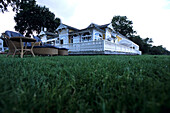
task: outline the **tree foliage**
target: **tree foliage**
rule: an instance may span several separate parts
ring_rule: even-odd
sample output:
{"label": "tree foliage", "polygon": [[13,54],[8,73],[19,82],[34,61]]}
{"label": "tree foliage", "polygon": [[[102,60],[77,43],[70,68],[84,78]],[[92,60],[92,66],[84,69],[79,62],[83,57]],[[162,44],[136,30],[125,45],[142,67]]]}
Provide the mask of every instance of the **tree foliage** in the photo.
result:
{"label": "tree foliage", "polygon": [[129,20],[128,19],[126,16],[114,16],[111,23],[112,23],[112,25],[115,31],[120,33],[125,36],[128,37],[132,36],[135,32],[136,33],[137,32],[133,30],[133,25],[132,27],[133,22]]}
{"label": "tree foliage", "polygon": [[3,12],[8,10],[8,6],[14,7],[13,8],[14,11],[16,8],[16,0],[0,0],[0,11]]}
{"label": "tree foliage", "polygon": [[35,3],[35,0],[0,0],[0,12],[1,12],[5,13],[3,12],[8,11],[8,8],[11,7],[12,7],[13,11],[18,11],[21,7],[21,5],[28,2],[31,3]]}
{"label": "tree foliage", "polygon": [[52,13],[49,9],[44,6],[45,7],[42,7],[38,5],[37,6],[35,1],[32,2],[22,3],[20,6],[20,10],[16,15],[14,18],[14,19],[16,23],[15,30],[18,31],[23,34],[27,34],[25,35],[28,36],[32,34],[36,31],[38,33],[40,33],[41,29],[42,28],[46,27],[48,30],[49,31],[54,32],[54,30],[58,27],[60,23],[60,19],[55,17],[54,13]]}

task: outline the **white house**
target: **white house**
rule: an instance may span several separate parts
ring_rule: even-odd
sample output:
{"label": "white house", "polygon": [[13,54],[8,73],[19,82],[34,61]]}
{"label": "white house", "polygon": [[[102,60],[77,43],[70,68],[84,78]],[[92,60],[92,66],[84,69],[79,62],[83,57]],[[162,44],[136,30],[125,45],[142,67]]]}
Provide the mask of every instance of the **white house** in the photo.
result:
{"label": "white house", "polygon": [[0,52],[4,52],[3,41],[4,40],[0,39]]}
{"label": "white house", "polygon": [[63,48],[68,48],[69,50],[69,54],[134,54],[141,55],[141,51],[139,51],[139,46],[124,36],[119,33],[118,33],[113,29],[112,24],[101,25],[97,25],[93,23],[86,28],[80,30],[70,26],[64,24],[60,24],[60,25],[56,30],[56,35],[55,33],[51,33],[44,31],[42,31],[39,35],[44,42],[53,44],[54,45]]}

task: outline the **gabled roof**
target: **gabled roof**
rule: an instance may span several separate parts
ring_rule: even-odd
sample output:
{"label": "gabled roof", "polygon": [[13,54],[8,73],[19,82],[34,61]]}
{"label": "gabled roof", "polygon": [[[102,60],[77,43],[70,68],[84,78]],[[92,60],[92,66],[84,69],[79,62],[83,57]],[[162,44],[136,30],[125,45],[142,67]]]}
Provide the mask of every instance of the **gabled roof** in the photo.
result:
{"label": "gabled roof", "polygon": [[46,35],[51,36],[57,36],[59,35],[51,32],[45,31],[44,31]]}
{"label": "gabled roof", "polygon": [[50,36],[51,37],[58,37],[59,35],[51,32],[45,31],[41,31],[39,35],[39,36],[44,35]]}
{"label": "gabled roof", "polygon": [[62,25],[68,26],[67,27],[68,29],[78,31],[80,29],[75,28],[65,24]]}
{"label": "gabled roof", "polygon": [[82,29],[79,30],[79,29],[72,27],[68,25],[64,24],[61,23],[57,29],[56,30],[62,29],[65,28],[70,30],[74,30],[73,31],[69,33],[72,34],[80,32],[84,32],[85,30],[89,30],[94,28],[95,29],[103,33],[105,33],[105,28],[109,28],[113,30],[115,33],[115,30],[113,28],[111,23],[102,25],[99,25],[92,23],[86,28]]}
{"label": "gabled roof", "polygon": [[65,28],[71,30],[78,31],[79,29],[72,27],[68,25],[64,24],[61,23],[57,29],[56,30],[62,29]]}
{"label": "gabled roof", "polygon": [[98,30],[99,30],[99,31],[104,33],[105,31],[100,28],[108,27],[106,26],[110,24],[102,25],[102,26],[92,23],[87,27],[87,28],[79,30],[78,32],[85,30],[91,29],[94,28]]}
{"label": "gabled roof", "polygon": [[101,28],[105,28],[109,26],[111,24],[107,24],[99,26]]}

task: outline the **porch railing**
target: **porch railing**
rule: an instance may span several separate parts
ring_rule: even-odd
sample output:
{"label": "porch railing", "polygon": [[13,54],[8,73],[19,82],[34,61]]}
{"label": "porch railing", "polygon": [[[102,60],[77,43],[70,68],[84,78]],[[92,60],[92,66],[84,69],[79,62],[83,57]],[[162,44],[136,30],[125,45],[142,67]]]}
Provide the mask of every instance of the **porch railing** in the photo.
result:
{"label": "porch railing", "polygon": [[127,47],[123,45],[113,43],[106,40],[99,40],[97,41],[84,42],[78,43],[60,44],[55,46],[58,46],[60,48],[68,48],[70,52],[75,52],[90,51],[108,51],[117,52],[130,53],[137,54],[141,55],[141,51],[133,49],[129,47]]}

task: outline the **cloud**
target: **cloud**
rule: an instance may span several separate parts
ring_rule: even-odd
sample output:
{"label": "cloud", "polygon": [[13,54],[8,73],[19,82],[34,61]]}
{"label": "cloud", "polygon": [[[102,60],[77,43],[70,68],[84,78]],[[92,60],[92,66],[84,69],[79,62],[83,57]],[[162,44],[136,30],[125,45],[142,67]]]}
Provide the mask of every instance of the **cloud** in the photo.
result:
{"label": "cloud", "polygon": [[14,18],[15,14],[16,13],[12,12],[12,8],[9,8],[9,12],[5,12],[5,13],[0,12],[0,36],[1,34],[2,33],[6,31],[6,30],[15,31],[14,29],[15,23]]}
{"label": "cloud", "polygon": [[55,12],[56,17],[58,17],[62,19],[62,20],[66,20],[70,18],[73,14],[76,6],[76,3],[73,2],[74,0],[72,2],[71,4],[69,1],[70,0],[47,0],[49,1],[45,0],[37,0],[37,3],[42,6],[44,6],[44,5],[48,8],[50,8],[50,12],[51,10],[54,14]]}

